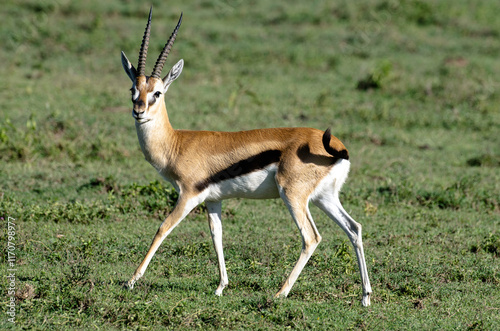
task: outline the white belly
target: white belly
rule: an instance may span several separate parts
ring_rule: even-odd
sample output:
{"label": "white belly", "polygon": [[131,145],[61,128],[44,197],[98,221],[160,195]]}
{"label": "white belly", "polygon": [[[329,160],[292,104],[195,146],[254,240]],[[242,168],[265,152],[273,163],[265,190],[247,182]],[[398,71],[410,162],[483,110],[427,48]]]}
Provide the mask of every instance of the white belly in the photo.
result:
{"label": "white belly", "polygon": [[277,170],[277,166],[273,164],[265,168],[248,174],[209,185],[203,193],[207,195],[205,199],[207,201],[219,201],[224,199],[235,198],[263,199],[278,198],[279,194],[275,178]]}

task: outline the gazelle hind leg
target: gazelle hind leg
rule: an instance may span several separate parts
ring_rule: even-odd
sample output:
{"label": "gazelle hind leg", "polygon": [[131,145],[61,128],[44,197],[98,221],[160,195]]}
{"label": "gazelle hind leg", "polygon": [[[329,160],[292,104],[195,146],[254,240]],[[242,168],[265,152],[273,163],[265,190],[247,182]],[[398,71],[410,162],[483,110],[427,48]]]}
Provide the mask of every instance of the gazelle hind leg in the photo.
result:
{"label": "gazelle hind leg", "polygon": [[302,249],[299,258],[287,279],[275,297],[286,297],[309,259],[320,242],[321,241],[321,237],[308,210],[308,203],[307,198],[301,200],[286,196],[283,192],[280,192],[281,196],[288,208],[300,232],[302,240]]}
{"label": "gazelle hind leg", "polygon": [[128,281],[127,285],[129,289],[133,289],[135,282],[143,276],[152,258],[163,241],[170,233],[189,213],[193,209],[201,202],[196,196],[188,199],[186,199],[180,196],[173,210],[162,223],[154,237],[146,256],[136,270],[132,278]]}
{"label": "gazelle hind leg", "polygon": [[221,296],[223,290],[228,284],[228,280],[223,252],[222,237],[221,210],[221,202],[206,202],[206,208],[207,206],[209,224],[212,238],[214,246],[218,261],[218,265],[220,277],[220,283],[218,287],[215,292],[216,295]]}
{"label": "gazelle hind leg", "polygon": [[353,245],[357,258],[358,265],[361,277],[363,290],[363,295],[362,302],[363,306],[370,306],[370,295],[372,291],[370,283],[366,264],[364,254],[362,239],[362,226],[353,219],[344,209],[341,204],[337,193],[330,193],[332,194],[327,194],[313,201],[313,203],[326,213],[329,217],[337,223],[347,235]]}

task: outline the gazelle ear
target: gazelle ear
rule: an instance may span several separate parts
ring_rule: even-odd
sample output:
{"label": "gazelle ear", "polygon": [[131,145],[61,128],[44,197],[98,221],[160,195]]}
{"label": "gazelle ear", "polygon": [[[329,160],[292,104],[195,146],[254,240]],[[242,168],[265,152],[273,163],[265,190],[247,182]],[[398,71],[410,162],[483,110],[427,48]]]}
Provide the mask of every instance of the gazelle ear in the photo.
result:
{"label": "gazelle ear", "polygon": [[163,93],[165,93],[168,89],[171,83],[179,77],[182,71],[184,63],[182,58],[181,60],[176,63],[169,72],[163,79],[164,89]]}
{"label": "gazelle ear", "polygon": [[128,59],[123,51],[121,53],[121,57],[122,65],[125,71],[133,83],[136,79],[136,70],[129,60]]}

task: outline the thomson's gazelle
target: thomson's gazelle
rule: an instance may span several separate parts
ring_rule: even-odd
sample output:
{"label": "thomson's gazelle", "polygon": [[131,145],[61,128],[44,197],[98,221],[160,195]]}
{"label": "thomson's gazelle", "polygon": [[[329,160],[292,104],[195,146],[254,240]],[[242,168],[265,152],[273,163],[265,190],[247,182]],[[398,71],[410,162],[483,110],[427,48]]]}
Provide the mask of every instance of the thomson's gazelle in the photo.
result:
{"label": "thomson's gazelle", "polygon": [[322,131],[310,128],[279,128],[234,132],[174,130],[169,121],[163,96],[173,81],[179,77],[183,68],[183,59],[176,63],[163,80],[160,75],[165,61],[177,35],[182,20],[181,16],[175,29],[160,55],[150,76],[145,76],[145,66],[149,40],[151,21],[151,10],[139,54],[137,70],[122,52],[122,65],[133,84],[131,89],[133,108],[132,112],[141,149],[146,159],[180,193],[175,207],[159,228],[145,257],[128,283],[129,288],[133,288],[135,282],[142,277],[153,256],[164,239],[197,205],[205,202],[208,212],[209,225],[218,260],[220,283],[215,293],[219,296],[228,284],[222,244],[221,200],[238,197],[259,199],[282,198],[288,208],[300,232],[302,239],[302,248],[298,261],[276,297],[286,297],[306,263],[321,240],[320,235],[310,214],[308,206],[310,201],[322,210],[344,230],[354,247],[361,276],[363,290],[362,305],[369,306],[371,289],[364,255],[360,225],[345,211],[339,200],[339,192],[347,177],[350,165],[348,152],[340,140],[330,134],[330,130]]}

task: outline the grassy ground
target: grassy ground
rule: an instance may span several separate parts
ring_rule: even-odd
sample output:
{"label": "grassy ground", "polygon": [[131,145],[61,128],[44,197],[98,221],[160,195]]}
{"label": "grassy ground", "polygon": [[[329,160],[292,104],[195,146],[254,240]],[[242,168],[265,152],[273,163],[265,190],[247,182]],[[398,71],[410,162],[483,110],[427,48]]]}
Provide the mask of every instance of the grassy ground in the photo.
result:
{"label": "grassy ground", "polygon": [[[173,127],[189,129],[234,130],[281,126],[308,126],[332,130],[350,149],[352,172],[341,197],[346,209],[363,225],[365,249],[373,290],[372,307],[360,306],[360,281],[354,254],[343,232],[315,208],[311,209],[323,239],[286,300],[272,299],[297,259],[300,249],[299,234],[281,201],[230,200],[223,204],[224,243],[230,284],[221,298],[212,295],[218,283],[216,260],[202,206],[192,213],[165,241],[132,292],[122,288],[144,255],[156,230],[176,199],[175,193],[142,158],[130,112],[129,81],[120,65],[120,49],[135,63],[150,4],[137,1],[6,0],[0,13],[0,76],[0,214],[3,218],[1,269],[10,274],[8,245],[15,244],[15,296],[9,295],[10,278],[0,278],[1,329],[14,328],[7,314],[11,298],[15,298],[16,327],[20,329],[266,328],[371,329],[500,329],[500,110],[500,22],[498,1],[393,1],[389,0],[285,2],[227,0],[183,2],[155,0],[149,69],[169,35],[181,11],[185,12],[183,25],[166,67],[184,57],[185,67],[182,76],[167,92],[167,105]],[[15,228],[8,237],[8,217],[16,218]]]}

